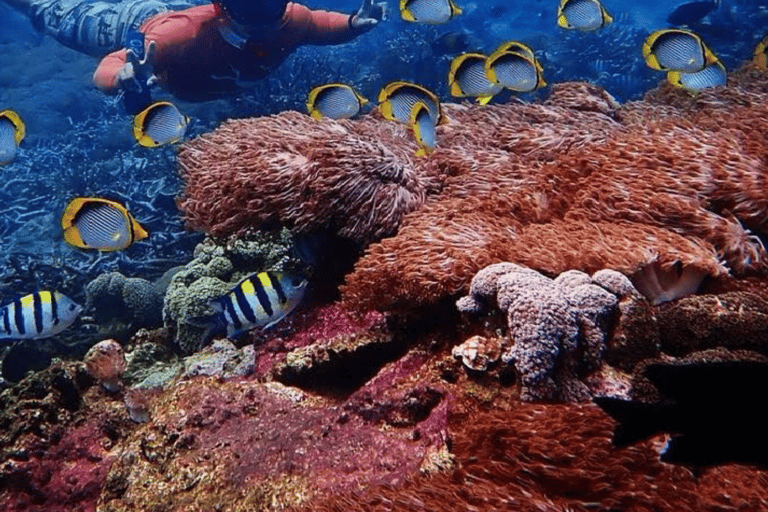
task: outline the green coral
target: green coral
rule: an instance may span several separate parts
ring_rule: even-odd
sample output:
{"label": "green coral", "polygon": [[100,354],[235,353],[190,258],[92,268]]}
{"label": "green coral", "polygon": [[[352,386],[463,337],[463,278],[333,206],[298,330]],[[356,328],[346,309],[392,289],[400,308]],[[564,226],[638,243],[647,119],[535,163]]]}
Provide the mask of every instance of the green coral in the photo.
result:
{"label": "green coral", "polygon": [[210,301],[225,294],[242,279],[253,273],[268,270],[295,272],[307,274],[309,269],[297,258],[293,257],[292,236],[291,232],[285,229],[279,232],[257,232],[244,239],[238,239],[221,246],[209,239],[195,247],[194,259],[175,275],[171,281],[166,294],[163,309],[163,319],[166,326],[175,330],[177,345],[182,353],[187,355],[196,351],[205,332],[204,328],[186,323],[190,318],[211,314]]}

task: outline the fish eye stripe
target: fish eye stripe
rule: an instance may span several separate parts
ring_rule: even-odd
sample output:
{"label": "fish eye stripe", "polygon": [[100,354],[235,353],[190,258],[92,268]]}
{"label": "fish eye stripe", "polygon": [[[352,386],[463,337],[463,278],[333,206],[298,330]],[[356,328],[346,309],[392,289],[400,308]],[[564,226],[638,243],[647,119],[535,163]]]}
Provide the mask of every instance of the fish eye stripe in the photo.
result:
{"label": "fish eye stripe", "polygon": [[[268,296],[266,291],[262,283],[258,280],[254,284],[254,290],[259,303],[267,315],[268,317],[272,317],[274,312]],[[270,280],[273,284],[271,273],[268,272],[267,274]],[[280,295],[281,291],[277,294]]]}
{"label": "fish eye stripe", "polygon": [[256,319],[255,314],[244,293],[242,286],[238,286],[234,291],[235,298],[240,309],[248,322],[256,323]]}
{"label": "fish eye stripe", "polygon": [[278,296],[279,301],[281,304],[285,304],[288,301],[281,283],[277,276],[272,272],[267,272],[270,281],[274,289]]}
{"label": "fish eye stripe", "polygon": [[60,322],[58,314],[58,305],[56,297],[56,292],[52,292],[50,295],[51,305],[51,313],[53,325],[57,325]]}
{"label": "fish eye stripe", "polygon": [[20,298],[16,298],[13,304],[14,310],[14,321],[16,329],[18,334],[22,335],[26,334],[26,329],[24,324],[23,311],[23,307]]}
{"label": "fish eye stripe", "polygon": [[227,296],[221,301],[225,308],[226,312],[229,316],[235,330],[239,330],[242,328],[242,324],[235,310],[231,297]]}
{"label": "fish eye stripe", "polygon": [[9,310],[11,306],[10,305],[3,308],[3,326],[6,334],[10,336],[12,334],[9,316]]}
{"label": "fish eye stripe", "polygon": [[34,322],[35,332],[39,334],[43,331],[43,321],[42,300],[39,292],[33,292],[33,316]]}

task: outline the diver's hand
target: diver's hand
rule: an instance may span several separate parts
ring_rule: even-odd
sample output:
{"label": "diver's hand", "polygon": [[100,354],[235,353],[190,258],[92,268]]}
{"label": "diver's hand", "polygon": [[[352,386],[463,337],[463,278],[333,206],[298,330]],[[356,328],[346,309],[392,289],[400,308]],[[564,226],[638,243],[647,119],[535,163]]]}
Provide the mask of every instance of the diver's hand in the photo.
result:
{"label": "diver's hand", "polygon": [[386,13],[387,3],[383,2],[375,3],[371,0],[364,0],[361,6],[358,10],[352,17],[350,21],[350,26],[354,29],[364,29],[371,28],[376,25],[379,21],[386,19]]}
{"label": "diver's hand", "polygon": [[143,59],[139,60],[137,55],[129,48],[126,53],[126,64],[118,71],[117,78],[118,86],[122,89],[126,89],[135,92],[139,92],[146,88],[151,87],[157,82],[157,78],[154,74],[151,62],[155,52],[156,46],[155,41],[150,41]]}

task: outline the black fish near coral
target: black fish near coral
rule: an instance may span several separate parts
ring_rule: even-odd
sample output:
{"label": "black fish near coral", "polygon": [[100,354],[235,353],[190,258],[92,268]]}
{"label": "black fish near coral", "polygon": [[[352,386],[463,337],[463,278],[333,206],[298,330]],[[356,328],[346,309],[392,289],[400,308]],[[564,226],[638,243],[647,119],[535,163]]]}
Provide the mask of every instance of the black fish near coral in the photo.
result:
{"label": "black fish near coral", "polygon": [[214,314],[188,319],[189,324],[208,328],[201,341],[202,346],[214,332],[226,329],[227,338],[234,338],[254,328],[266,329],[276,324],[296,308],[302,300],[308,283],[306,279],[285,273],[267,271],[253,274],[244,279],[223,296],[211,301],[211,307],[215,310]]}
{"label": "black fish near coral", "polygon": [[415,140],[420,147],[415,156],[422,156],[430,154],[434,149],[436,145],[436,126],[427,106],[423,101],[417,101],[411,109],[409,124],[413,132]]}
{"label": "black fish near coral", "polygon": [[0,166],[8,164],[13,161],[17,153],[18,148],[25,135],[25,125],[17,113],[11,110],[5,110],[0,113]]}
{"label": "black fish near coral", "polygon": [[60,333],[73,323],[83,308],[67,297],[56,291],[39,291],[16,299],[0,308],[2,319],[0,326],[0,339],[38,339],[50,337]]}
{"label": "black fish near coral", "polygon": [[726,361],[704,362],[693,361],[682,363],[657,363],[648,365],[643,372],[665,398],[651,403],[597,396],[593,401],[619,423],[614,432],[614,445],[625,446],[661,432],[674,434],[661,456],[662,461],[702,466],[732,462],[768,465],[768,438],[764,434],[763,410],[755,404],[755,391],[768,389],[768,361]]}
{"label": "black fish near coral", "polygon": [[723,64],[719,61],[709,64],[699,71],[690,73],[677,71],[671,71],[667,73],[667,81],[676,87],[685,89],[691,92],[698,92],[704,89],[713,87],[726,85],[727,79],[727,73]]}
{"label": "black fish near coral", "polygon": [[698,22],[719,6],[720,0],[712,1],[709,0],[701,1],[702,0],[685,3],[680,5],[673,10],[667,18],[667,22],[672,25],[690,25]]}
{"label": "black fish near coral", "polygon": [[115,251],[127,248],[135,241],[144,239],[149,235],[122,204],[107,199],[91,197],[80,197],[72,200],[66,207],[62,216],[61,221],[65,241],[72,246],[83,249],[92,249],[102,251]]}
{"label": "black fish near coral", "polygon": [[488,79],[495,84],[500,84],[509,89],[518,92],[530,92],[546,85],[539,67],[534,60],[521,53],[513,51],[501,51],[497,50],[487,58],[484,68]]}

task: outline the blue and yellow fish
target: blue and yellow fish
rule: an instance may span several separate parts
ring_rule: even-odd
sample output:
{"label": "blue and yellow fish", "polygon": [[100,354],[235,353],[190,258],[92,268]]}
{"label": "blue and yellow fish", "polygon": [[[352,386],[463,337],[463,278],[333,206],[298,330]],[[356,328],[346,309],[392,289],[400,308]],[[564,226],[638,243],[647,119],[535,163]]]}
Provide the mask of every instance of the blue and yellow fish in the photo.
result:
{"label": "blue and yellow fish", "polygon": [[175,105],[166,101],[157,101],[147,107],[133,118],[133,134],[138,144],[145,147],[156,147],[177,142],[182,139],[189,123],[189,118],[181,113]]}
{"label": "blue and yellow fish", "polygon": [[648,67],[662,71],[681,71],[690,73],[702,70],[706,66],[717,62],[717,58],[698,35],[688,30],[680,29],[662,29],[654,32],[645,39],[642,48],[643,56]]}
{"label": "blue and yellow fish", "polygon": [[557,18],[557,22],[558,26],[568,29],[575,29],[585,31],[593,31],[605,26],[613,21],[612,17],[608,13],[599,0],[561,0],[558,7]]}
{"label": "blue and yellow fish", "polygon": [[486,59],[484,66],[486,75],[493,84],[500,84],[507,88],[517,92],[530,92],[546,85],[541,72],[541,68],[536,61],[521,53],[513,51],[501,51],[497,50]]}
{"label": "blue and yellow fish", "polygon": [[0,308],[2,316],[2,323],[0,327],[0,339],[11,339],[15,340],[47,338],[60,333],[73,324],[83,308],[64,295],[56,291],[39,291],[16,299]]}
{"label": "blue and yellow fish", "polygon": [[407,21],[431,24],[437,24],[444,23],[456,16],[462,13],[462,10],[454,4],[452,0],[400,0],[399,5],[402,19]]}
{"label": "blue and yellow fish", "polygon": [[306,104],[308,112],[311,116],[319,120],[324,117],[328,117],[332,119],[346,119],[351,118],[358,114],[361,108],[368,100],[361,95],[350,86],[342,83],[330,83],[316,87],[310,91]]}
{"label": "blue and yellow fish", "polygon": [[755,48],[753,55],[753,63],[760,69],[764,71],[768,71],[768,35],[759,42]]}
{"label": "blue and yellow fish", "polygon": [[25,135],[25,125],[17,113],[11,110],[5,110],[0,113],[0,165],[5,165],[10,163],[15,158],[19,146]]}
{"label": "blue and yellow fish", "polygon": [[92,249],[102,251],[118,251],[126,248],[136,241],[146,238],[149,233],[139,224],[122,204],[106,199],[94,197],[78,197],[69,202],[64,211],[61,221],[65,241],[72,246],[83,249]]}
{"label": "blue and yellow fish", "polygon": [[189,319],[187,323],[208,329],[200,344],[207,341],[210,335],[226,328],[227,337],[231,339],[255,328],[266,329],[276,324],[296,308],[302,300],[308,283],[306,279],[286,273],[267,271],[253,274],[244,279],[223,296],[211,301],[211,307],[215,310],[213,314]]}
{"label": "blue and yellow fish", "polygon": [[502,85],[491,82],[486,75],[484,67],[486,56],[478,53],[464,53],[454,58],[451,64],[448,76],[448,82],[451,95],[455,97],[473,97],[478,104],[485,105],[491,100],[493,96],[503,89]]}
{"label": "blue and yellow fish", "polygon": [[434,149],[436,145],[436,126],[427,106],[423,101],[417,101],[411,109],[409,125],[413,132],[414,138],[417,143],[420,147],[416,152],[416,156],[422,156],[430,154]]}
{"label": "blue and yellow fish", "polygon": [[727,73],[723,64],[719,61],[709,64],[699,71],[690,73],[677,71],[671,71],[667,73],[667,81],[676,87],[683,88],[691,92],[697,92],[707,88],[726,85],[727,81]]}
{"label": "blue and yellow fish", "polygon": [[427,107],[436,125],[445,124],[447,120],[444,115],[438,98],[434,93],[423,87],[412,83],[401,81],[394,81],[384,86],[378,96],[379,110],[386,119],[396,121],[408,125],[410,121],[411,110],[417,101],[422,101]]}

